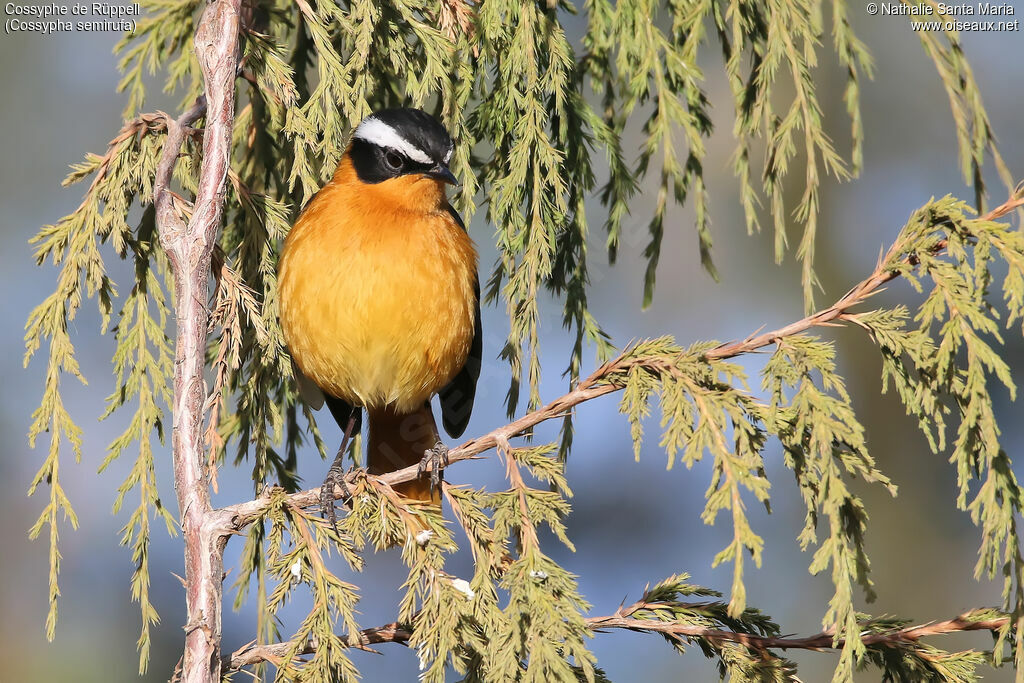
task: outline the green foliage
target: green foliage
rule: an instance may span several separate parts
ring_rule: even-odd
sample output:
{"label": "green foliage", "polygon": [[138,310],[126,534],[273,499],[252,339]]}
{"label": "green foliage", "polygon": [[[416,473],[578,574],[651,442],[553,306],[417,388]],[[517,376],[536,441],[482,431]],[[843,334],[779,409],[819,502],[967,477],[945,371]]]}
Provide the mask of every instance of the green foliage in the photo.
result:
{"label": "green foliage", "polygon": [[701,342],[686,350],[676,347],[670,338],[639,343],[625,354],[627,369],[624,377],[614,372],[607,381],[623,383],[624,389],[620,410],[627,415],[632,426],[635,457],[639,457],[642,440],[642,420],[649,413],[648,402],[655,393],[661,403],[663,435],[659,445],[667,450],[670,469],[679,451],[683,462],[689,469],[709,452],[715,460],[702,520],[712,525],[720,511],[729,510],[732,519],[733,541],[714,558],[714,566],[726,561],[734,563],[733,590],[730,608],[734,615],[742,613],[747,603],[742,579],[744,551],[749,551],[756,565],[760,566],[763,541],[750,527],[741,498],[744,488],[763,503],[767,504],[769,487],[761,456],[765,434],[758,406],[748,392],[733,386],[733,382],[744,384],[746,379],[738,366],[722,361],[704,362],[701,353],[715,345]]}
{"label": "green foliage", "polygon": [[[469,681],[606,681],[588,648],[589,637],[605,628],[567,570],[542,549],[540,527],[572,549],[563,521],[572,508],[563,464],[572,444],[571,410],[552,413],[564,420],[559,444],[518,448],[499,438],[509,489],[493,492],[445,485],[453,526],[429,506],[411,505],[375,478],[361,477],[338,532],[286,496],[298,488],[296,458],[309,444],[326,454],[311,408],[300,401],[277,317],[277,252],[300,208],[333,172],[353,123],[380,106],[414,105],[436,112],[456,138],[452,167],[464,183],[454,202],[467,218],[482,201],[500,253],[485,287],[488,300],[503,299],[510,324],[502,355],[510,365],[509,413],[517,411],[524,378],[529,408],[540,405],[540,303],[547,293],[558,301],[573,342],[566,368],[569,386],[619,390],[638,458],[654,401],[669,467],[711,459],[703,522],[729,518],[731,539],[712,561],[733,566],[729,600],[676,576],[654,586],[620,616],[642,622],[681,652],[694,643],[733,681],[796,680],[795,666],[776,652],[780,626],[748,605],[743,563],[760,564],[764,544],[746,513],[751,500],[771,509],[764,450],[777,442],[807,510],[798,543],[814,550],[809,572],[829,572],[833,586],[820,647],[840,650],[835,680],[849,681],[858,667],[875,666],[891,680],[971,681],[983,659],[998,664],[1024,613],[1024,566],[1017,529],[1022,497],[994,417],[992,391],[1000,384],[1013,397],[1016,387],[1000,354],[1003,329],[1024,324],[1024,237],[1001,222],[972,219],[967,205],[947,197],[917,210],[873,275],[879,282],[903,276],[924,296],[916,310],[898,306],[834,317],[866,329],[882,357],[882,388],[894,390],[936,453],[947,454],[960,477],[957,503],[982,531],[977,576],[1003,575],[1006,616],[973,612],[976,621],[1001,619],[993,653],[950,653],[899,636],[905,621],[867,618],[853,609],[856,596],[874,597],[864,543],[869,518],[852,479],[896,489],[874,463],[829,342],[800,329],[772,337],[758,392],[719,344],[702,341],[683,348],[667,337],[633,343],[620,356],[588,305],[590,224],[584,203],[597,195],[609,259],[636,245],[625,228],[628,214],[641,212],[648,225],[641,304],[651,303],[671,203],[694,205],[699,259],[713,277],[711,225],[703,169],[712,120],[700,47],[717,41],[734,107],[735,167],[748,232],[760,229],[764,201],[774,226],[776,259],[785,255],[791,214],[803,231],[797,248],[805,304],[813,305],[815,240],[823,171],[843,179],[861,168],[863,134],[858,99],[861,74],[871,75],[871,58],[851,28],[843,0],[830,3],[835,57],[846,72],[844,99],[853,141],[848,161],[833,146],[812,77],[826,30],[822,4],[808,0],[584,1],[580,45],[573,45],[564,23],[578,9],[567,2],[368,0],[247,3],[226,207],[216,252],[207,361],[212,375],[207,432],[210,469],[246,461],[267,505],[248,530],[238,570],[236,607],[254,593],[260,612],[257,643],[288,643],[273,672],[276,680],[358,680],[351,650],[369,645],[357,619],[358,586],[339,580],[331,548],[356,572],[366,551],[399,545],[409,571],[396,621],[420,656],[424,681],[441,682],[450,668]],[[49,449],[29,491],[47,483],[50,496],[30,535],[50,534],[50,587],[47,635],[54,636],[59,590],[58,516],[78,524],[58,477],[65,444],[81,459],[81,431],[62,404],[60,381],[66,373],[82,380],[69,331],[85,297],[96,298],[104,331],[113,330],[115,387],[104,415],[124,414],[127,423],[100,468],[131,451],[137,454],[113,507],[139,495],[121,532],[135,566],[130,591],[141,607],[140,666],[144,671],[156,613],[148,598],[150,522],[161,517],[172,534],[175,522],[158,497],[153,465],[163,443],[173,355],[169,343],[168,270],[154,230],[153,181],[166,130],[165,114],[143,114],[146,73],[164,72],[166,89],[189,104],[203,91],[191,42],[200,2],[148,0],[137,31],[119,45],[130,119],[103,156],[88,155],[66,182],[93,177],[80,208],[34,238],[36,260],[58,266],[56,287],[27,321],[25,362],[48,344],[46,383],[28,438],[49,432]],[[981,98],[956,34],[919,33],[949,95],[965,179],[974,184],[979,208],[986,153],[1008,181]],[[189,131],[175,167],[176,209],[187,215],[201,164],[201,129]],[[134,265],[134,281],[123,297],[107,274],[106,247]],[[461,540],[457,527],[474,555],[474,576],[461,580],[444,569]],[[290,600],[308,601],[310,611],[294,632],[282,632],[278,611]],[[581,380],[585,343],[594,345],[599,371]],[[652,203],[637,194],[648,174],[658,174]],[[631,126],[643,131],[635,153],[622,144]],[[796,208],[782,200],[790,186],[803,192]],[[753,169],[751,152],[765,147],[764,167]],[[1024,645],[1014,642],[1017,666],[1024,669]],[[144,208],[134,227],[127,222],[134,206]]]}
{"label": "green foliage", "polygon": [[[119,487],[113,508],[115,514],[119,512],[128,494],[137,487],[141,500],[122,529],[122,545],[132,545],[132,558],[136,565],[131,584],[132,596],[141,606],[142,628],[138,644],[140,655],[140,674],[145,673],[150,643],[150,627],[159,623],[159,616],[149,600],[148,590],[150,578],[148,555],[151,514],[162,518],[169,534],[176,535],[177,521],[161,502],[156,483],[152,437],[155,433],[160,444],[164,442],[163,404],[169,404],[173,353],[165,330],[167,305],[157,271],[166,269],[161,257],[154,256],[153,211],[147,210],[137,237],[126,238],[135,259],[138,279],[125,300],[115,332],[117,348],[114,360],[117,390],[107,399],[106,418],[131,402],[135,402],[135,411],[127,428],[110,446],[108,455],[100,466],[100,472],[137,442],[138,454],[129,475]],[[157,260],[161,268],[149,268],[151,260]],[[157,316],[152,316],[151,309],[157,310]]]}
{"label": "green foliage", "polygon": [[[651,240],[643,253],[649,261],[644,283],[643,306],[649,305],[653,298],[656,271],[660,254],[669,195],[681,206],[693,190],[701,263],[717,278],[710,254],[711,244],[706,192],[704,187],[702,162],[705,152],[703,141],[711,132],[710,106],[700,87],[704,77],[697,66],[698,47],[702,41],[704,21],[713,6],[711,2],[688,3],[671,1],[666,9],[670,12],[671,27],[667,34],[656,27],[659,3],[648,1],[618,3],[608,34],[615,36],[636,36],[635,40],[619,40],[617,54],[608,58],[619,74],[625,74],[618,94],[622,101],[622,124],[637,107],[651,100],[652,110],[644,125],[645,138],[635,171],[637,180],[645,177],[654,158],[660,157],[660,182],[653,216],[649,226]],[[688,150],[684,162],[672,141],[675,128],[682,129]],[[608,246],[613,260],[621,236],[614,230],[609,233]]]}
{"label": "green foliage", "polygon": [[[958,33],[953,31],[936,32],[922,31],[917,34],[923,47],[935,65],[949,99],[955,126],[962,173],[965,181],[973,184],[975,192],[975,206],[979,211],[984,207],[985,184],[982,174],[986,153],[990,155],[1002,182],[1008,187],[1013,187],[1013,178],[996,146],[995,135],[983,105],[981,94],[963,49]],[[928,0],[928,4],[935,10],[937,3]]]}
{"label": "green foliage", "polygon": [[184,102],[190,102],[202,89],[201,77],[192,47],[197,12],[203,4],[198,0],[140,0],[139,4],[146,14],[139,20],[135,31],[124,36],[114,50],[122,55],[118,67],[123,76],[117,90],[129,93],[124,116],[136,116],[142,109],[145,98],[145,76],[164,71],[167,75],[165,92],[171,93],[180,89],[184,90]]}
{"label": "green foliage", "polygon": [[[857,632],[857,616],[853,607],[853,582],[860,583],[870,601],[875,598],[868,575],[869,564],[863,545],[867,516],[861,501],[851,493],[844,479],[843,474],[885,484],[894,496],[897,489],[876,467],[867,451],[863,429],[856,420],[841,378],[835,374],[833,346],[807,337],[797,336],[779,342],[776,352],[765,368],[765,388],[771,390],[771,418],[784,449],[786,465],[793,469],[807,509],[805,524],[799,538],[802,550],[815,542],[819,513],[828,517],[828,538],[821,542],[811,561],[810,572],[817,573],[831,567],[835,592],[823,621],[827,625],[837,623],[836,636]],[[839,668],[848,670],[863,653],[859,639],[847,638]],[[820,389],[812,379],[812,373],[820,373]],[[785,387],[793,389],[790,400],[786,400]]]}
{"label": "green foliage", "polygon": [[487,287],[487,300],[503,295],[512,325],[502,356],[508,360],[513,375],[507,402],[511,417],[519,403],[519,385],[523,372],[523,351],[528,350],[529,407],[533,408],[540,404],[539,297],[545,283],[556,292],[566,290],[564,322],[577,328],[577,339],[569,366],[571,380],[578,378],[583,338],[597,342],[600,353],[609,351],[605,334],[586,310],[586,245],[587,223],[582,202],[596,181],[591,166],[589,150],[595,139],[609,141],[608,130],[573,85],[575,56],[556,14],[536,4],[512,1],[483,3],[479,16],[482,69],[493,69],[493,80],[487,84],[473,118],[474,136],[491,144],[490,156],[483,164],[482,179],[486,192],[487,218],[497,226],[497,244],[500,256]]}
{"label": "green foliage", "polygon": [[[824,619],[825,626],[836,625],[836,642],[843,634],[857,632],[853,584],[860,583],[872,595],[863,543],[867,517],[860,499],[850,491],[843,474],[893,487],[867,454],[862,427],[855,420],[849,397],[835,371],[832,346],[808,336],[783,338],[763,370],[765,391],[770,392],[770,404],[761,404],[745,389],[746,377],[737,365],[705,356],[716,344],[703,342],[683,351],[666,338],[637,344],[624,355],[620,367],[606,377],[624,386],[620,409],[632,423],[635,452],[639,457],[643,419],[648,415],[650,398],[656,394],[661,405],[663,435],[660,444],[668,452],[670,468],[678,451],[688,468],[709,452],[715,460],[702,519],[712,525],[721,510],[730,511],[734,540],[715,557],[713,564],[732,561],[734,568],[729,614],[736,617],[746,608],[746,591],[743,581],[744,550],[760,566],[763,540],[752,528],[745,513],[744,490],[767,507],[770,489],[761,454],[769,435],[783,444],[786,465],[793,471],[807,507],[806,524],[799,537],[802,548],[818,544],[809,570],[814,574],[831,567],[835,592]],[[849,638],[839,667],[848,672],[863,653],[859,640]],[[827,536],[820,542],[816,537],[820,513],[828,519]]]}
{"label": "green foliage", "polygon": [[[974,651],[948,652],[923,644],[915,644],[908,648],[870,647],[865,649],[865,664],[869,663],[886,672],[887,680],[903,682],[925,682],[932,683],[947,682],[966,683],[981,680],[976,668],[986,662],[985,653]],[[884,618],[863,622],[862,627],[866,635],[883,634],[906,627],[906,620]]]}
{"label": "green foliage", "polygon": [[[660,622],[681,627],[678,633],[667,631],[661,633],[666,641],[682,655],[690,641],[683,637],[688,628],[765,637],[780,637],[780,628],[768,616],[755,609],[748,608],[734,614],[730,605],[718,600],[706,600],[699,602],[685,602],[685,598],[719,598],[721,593],[687,583],[688,576],[683,574],[665,579],[652,587],[648,585],[639,601],[624,610],[620,608],[619,612],[637,620]],[[731,641],[708,638],[695,641],[705,656],[716,660],[720,676],[737,681],[795,681],[795,664],[767,650],[745,646],[741,640]]]}
{"label": "green foliage", "polygon": [[34,310],[26,326],[26,365],[45,339],[50,343],[47,378],[41,406],[35,411],[29,437],[31,445],[41,433],[50,432],[49,454],[30,485],[30,495],[44,482],[49,485],[51,499],[29,533],[34,538],[48,525],[50,544],[50,604],[46,628],[49,639],[55,637],[59,565],[57,517],[61,511],[75,528],[78,520],[59,481],[59,458],[62,440],[69,440],[77,461],[81,458],[81,430],[66,411],[60,396],[60,375],[66,372],[85,382],[76,361],[68,328],[81,307],[83,295],[96,298],[104,330],[109,324],[117,289],[107,274],[100,247],[108,242],[119,256],[134,259],[137,280],[124,302],[114,331],[118,342],[114,360],[117,389],[107,400],[107,415],[133,402],[137,407],[126,430],[112,443],[101,470],[137,441],[139,449],[135,464],[119,491],[113,508],[118,512],[131,489],[138,488],[141,501],[122,530],[122,544],[131,546],[136,569],[131,582],[132,597],[141,605],[140,672],[145,670],[149,645],[149,627],[160,619],[148,599],[148,548],[151,516],[161,516],[172,534],[175,522],[159,501],[153,469],[152,437],[163,438],[163,403],[168,399],[172,357],[165,330],[169,311],[162,289],[162,258],[154,247],[153,211],[146,211],[134,232],[125,221],[134,202],[151,203],[153,178],[163,124],[160,116],[146,115],[128,123],[112,141],[105,156],[89,155],[65,180],[68,185],[91,175],[95,176],[81,205],[55,225],[45,227],[33,240],[38,264],[50,259],[61,268],[55,291]]}
{"label": "green foliage", "polygon": [[[916,415],[934,451],[944,453],[951,438],[950,461],[957,469],[959,488],[957,506],[969,512],[972,520],[983,531],[976,576],[1004,576],[1003,601],[1017,614],[1024,613],[1024,565],[1017,528],[1022,503],[1020,487],[1012,471],[1010,458],[999,444],[999,428],[994,415],[991,388],[1000,383],[1014,399],[1017,389],[1007,366],[994,347],[1002,344],[1000,314],[988,299],[995,262],[1008,266],[1000,286],[1007,311],[1005,327],[1010,328],[1024,316],[1024,236],[999,222],[970,219],[971,210],[962,202],[947,196],[916,211],[882,264],[887,271],[899,270],[919,292],[931,288],[911,322],[905,309],[861,315],[853,319],[870,332],[883,352],[883,382],[891,382],[912,415]],[[949,424],[950,413],[959,418]]]}

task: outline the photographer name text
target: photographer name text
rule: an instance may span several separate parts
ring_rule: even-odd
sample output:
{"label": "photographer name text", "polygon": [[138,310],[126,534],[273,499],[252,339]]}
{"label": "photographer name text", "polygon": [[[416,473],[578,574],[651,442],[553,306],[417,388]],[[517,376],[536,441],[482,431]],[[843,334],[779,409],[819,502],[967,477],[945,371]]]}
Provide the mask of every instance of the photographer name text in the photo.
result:
{"label": "photographer name text", "polygon": [[915,4],[887,3],[878,3],[881,16],[930,16],[953,17],[976,16],[1012,16],[1016,13],[1013,3],[989,3],[985,2],[956,4],[937,3],[933,5],[924,3]]}
{"label": "photographer name text", "polygon": [[888,2],[868,2],[865,7],[868,14],[872,16],[887,16],[906,17],[910,19],[911,27],[914,32],[930,32],[934,31],[949,32],[987,32],[1020,31],[1020,19],[1006,19],[1017,14],[1013,3],[1006,2],[1000,3],[986,2],[953,4],[949,3],[927,3],[907,4]]}

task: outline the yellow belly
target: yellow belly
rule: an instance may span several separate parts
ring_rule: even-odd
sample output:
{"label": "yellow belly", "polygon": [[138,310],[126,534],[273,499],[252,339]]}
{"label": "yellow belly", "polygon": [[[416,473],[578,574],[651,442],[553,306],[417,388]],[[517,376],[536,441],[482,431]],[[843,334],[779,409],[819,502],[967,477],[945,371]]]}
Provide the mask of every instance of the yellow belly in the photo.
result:
{"label": "yellow belly", "polygon": [[466,360],[474,332],[476,255],[468,235],[444,212],[417,216],[359,211],[359,207],[343,208],[328,195],[316,198],[322,207],[310,206],[290,234],[280,261],[279,298],[281,322],[287,344],[300,369],[327,393],[368,409],[391,406],[400,412],[412,411],[456,376]]}

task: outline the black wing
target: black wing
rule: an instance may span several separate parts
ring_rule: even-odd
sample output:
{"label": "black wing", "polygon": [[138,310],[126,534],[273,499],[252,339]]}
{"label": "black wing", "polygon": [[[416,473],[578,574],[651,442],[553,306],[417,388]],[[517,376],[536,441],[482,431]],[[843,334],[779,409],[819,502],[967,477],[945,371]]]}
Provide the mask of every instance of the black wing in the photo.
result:
{"label": "black wing", "polygon": [[347,428],[349,419],[354,415],[355,420],[352,432],[352,434],[358,434],[361,430],[361,424],[362,410],[358,407],[353,406],[341,399],[329,395],[325,393],[324,400],[335,420],[343,431]]}
{"label": "black wing", "polygon": [[[474,335],[466,362],[452,381],[440,390],[439,394],[442,411],[442,419],[445,430],[452,438],[459,438],[467,427],[471,414],[482,361],[482,330],[480,310],[480,293],[479,278],[474,279],[474,317]],[[454,208],[448,205],[447,210],[461,227],[465,230],[465,224]]]}

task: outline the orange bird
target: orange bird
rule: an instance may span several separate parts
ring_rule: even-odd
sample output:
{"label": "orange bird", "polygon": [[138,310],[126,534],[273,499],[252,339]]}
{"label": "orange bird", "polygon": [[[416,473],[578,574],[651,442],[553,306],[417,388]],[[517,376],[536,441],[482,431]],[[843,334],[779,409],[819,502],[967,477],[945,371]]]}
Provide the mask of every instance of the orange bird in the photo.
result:
{"label": "orange bird", "polygon": [[420,462],[420,478],[395,487],[406,498],[441,503],[437,490],[439,466],[447,460],[447,448],[441,442],[430,405],[431,396],[439,393],[444,429],[455,439],[465,431],[472,408],[481,361],[481,330],[476,251],[460,217],[447,200],[445,185],[458,183],[448,166],[454,144],[445,129],[424,111],[406,108],[378,111],[360,123],[333,176],[304,209],[285,241],[279,268],[280,321],[290,352],[301,373],[321,390],[330,411],[344,431],[341,447],[321,489],[321,508],[335,525],[334,485],[345,488],[342,459],[349,437],[360,428],[362,409],[367,411],[369,423],[367,471],[379,475]]}

